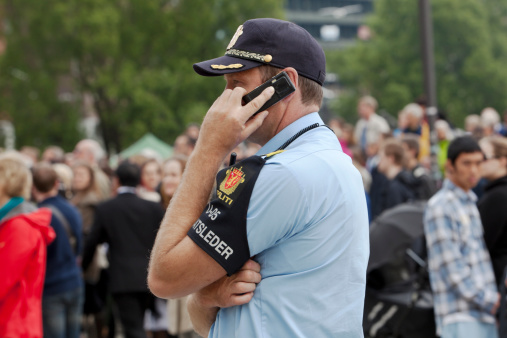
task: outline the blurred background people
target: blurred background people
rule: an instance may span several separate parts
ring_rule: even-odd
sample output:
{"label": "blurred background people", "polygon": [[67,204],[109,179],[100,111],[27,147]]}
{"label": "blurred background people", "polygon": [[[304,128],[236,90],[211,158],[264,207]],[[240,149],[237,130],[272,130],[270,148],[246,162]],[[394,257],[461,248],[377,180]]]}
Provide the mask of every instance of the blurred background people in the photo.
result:
{"label": "blurred background people", "polygon": [[414,103],[410,103],[403,108],[403,114],[405,121],[406,126],[403,130],[403,133],[408,134],[413,134],[421,136],[422,132],[423,110],[418,104]]}
{"label": "blurred background people", "polygon": [[182,155],[177,155],[165,161],[162,166],[162,179],[160,188],[161,200],[163,207],[166,209],[178,186],[181,180],[186,164],[187,158]]}
{"label": "blurred background people", "polygon": [[47,248],[47,261],[42,303],[43,323],[44,337],[57,337],[78,338],[80,334],[81,321],[84,299],[84,290],[78,258],[82,250],[82,231],[81,218],[77,209],[64,198],[59,195],[59,185],[57,173],[49,163],[43,162],[35,165],[32,170],[33,178],[33,188],[32,193],[39,207],[46,207],[52,211],[51,226],[55,232],[56,238]]}
{"label": "blurred background people", "polygon": [[46,147],[42,155],[41,161],[47,162],[52,164],[59,163],[64,163],[65,161],[65,154],[62,148],[61,147],[54,145],[53,145]]}
{"label": "blurred background people", "polygon": [[405,168],[412,176],[414,198],[420,200],[428,200],[435,192],[436,188],[428,170],[424,167],[423,167],[419,161],[419,151],[420,141],[418,135],[405,134],[401,139],[405,157]]}
{"label": "blurred background people", "polygon": [[138,195],[142,198],[148,200],[155,202],[160,202],[161,198],[160,194],[156,191],[159,187],[161,180],[161,166],[156,159],[149,159],[140,166],[141,173],[141,177],[140,184],[137,190]]}
{"label": "blurred background people", "polygon": [[390,128],[386,120],[382,117],[376,114],[376,109],[379,107],[376,99],[370,96],[364,96],[359,100],[358,107],[358,114],[360,118],[355,127],[355,138],[363,151],[366,152],[367,144],[367,135],[370,134],[372,139],[383,134],[387,134],[390,132]]}
{"label": "blurred background people", "polygon": [[500,135],[507,137],[507,109],[506,109],[503,114],[503,121],[501,125],[500,131]]}
{"label": "blurred background people", "polygon": [[372,185],[370,190],[371,204],[371,216],[373,220],[384,211],[389,209],[399,204],[406,202],[415,198],[413,186],[414,182],[410,174],[404,169],[405,159],[404,150],[401,141],[391,138],[384,141],[379,152],[379,161],[376,169],[378,173],[372,175]]}
{"label": "blurred background people", "polygon": [[[83,311],[85,318],[85,330],[90,334],[100,337],[104,327],[105,316],[103,312],[106,303],[107,293],[107,282],[108,274],[106,269],[107,265],[107,260],[104,245],[97,249],[91,264],[83,269],[85,284],[85,299]],[[78,210],[81,216],[82,222],[82,228],[83,240],[85,243],[91,231],[97,205],[104,200],[97,184],[95,175],[98,171],[86,162],[78,161],[72,167],[73,174],[72,185],[73,196],[70,201]]]}
{"label": "blurred background people", "polygon": [[39,338],[43,337],[41,302],[46,265],[47,246],[55,239],[55,233],[50,226],[51,216],[50,210],[44,209],[37,210],[35,206],[28,202],[32,183],[32,177],[27,167],[19,159],[0,156],[0,258],[2,274],[0,281],[0,337],[30,337]]}
{"label": "blurred background people", "polygon": [[58,178],[59,186],[59,194],[63,197],[70,201],[73,195],[72,190],[73,172],[71,168],[67,165],[63,163],[56,163],[52,165],[52,166],[56,173]]}
{"label": "blurred background people", "polygon": [[484,188],[484,192],[482,197],[478,203],[478,207],[483,225],[485,242],[491,257],[497,285],[503,284],[502,278],[507,262],[507,139],[499,136],[491,136],[481,140],[479,143],[484,155],[484,161],[481,166],[481,176],[489,181]]}
{"label": "blurred background people", "polygon": [[427,123],[424,119],[424,110],[420,104],[414,103],[410,103],[403,108],[404,113],[406,120],[406,127],[403,131],[404,134],[413,134],[418,136],[419,144],[419,148],[418,157],[419,161],[424,162],[429,161],[430,149],[430,139],[429,128]]}
{"label": "blurred background people", "polygon": [[31,146],[23,146],[22,148],[21,146],[20,152],[21,154],[30,160],[31,166],[37,163],[39,159],[40,151],[38,148]]}
{"label": "blurred background people", "polygon": [[197,140],[199,136],[200,128],[199,124],[195,123],[192,123],[188,125],[185,131],[185,134],[189,136],[191,138],[195,140]]}
{"label": "blurred background people", "polygon": [[183,155],[189,157],[192,152],[194,148],[196,143],[196,139],[194,139],[188,135],[186,134],[180,134],[175,140],[173,150],[173,154],[176,155]]}
{"label": "blurred background people", "polygon": [[377,166],[379,161],[379,152],[381,144],[383,143],[385,138],[383,134],[375,133],[367,133],[366,138],[367,145],[366,146],[366,150],[364,154],[366,158],[366,162],[365,166],[368,171],[372,173]]}
{"label": "blurred background people", "polygon": [[424,216],[424,231],[427,243],[429,276],[434,298],[435,316],[438,334],[443,338],[453,338],[498,337],[495,316],[500,303],[500,296],[497,291],[494,274],[489,254],[484,241],[482,224],[476,204],[477,198],[471,191],[480,179],[480,168],[484,156],[477,142],[469,136],[455,138],[449,146],[446,168],[446,179],[441,190],[429,200]]}
{"label": "blurred background people", "polygon": [[90,165],[85,162],[76,162],[72,168],[73,173],[72,186],[73,195],[71,202],[79,211],[81,215],[83,223],[83,231],[85,238],[90,231],[92,223],[93,223],[95,208],[98,203],[104,199],[96,180],[96,171]]}
{"label": "blurred background people", "polygon": [[99,165],[106,159],[105,152],[102,147],[97,141],[90,139],[85,139],[78,142],[75,147],[73,153],[73,161],[78,161],[88,163],[94,171],[95,180],[100,190],[101,196],[104,198],[108,198],[111,194],[111,183],[108,176],[106,174]]}
{"label": "blurred background people", "polygon": [[465,118],[464,129],[467,134],[471,135],[474,139],[479,140],[483,137],[483,130],[481,122],[481,118],[479,115],[475,114],[470,114],[472,115],[469,115]]}
{"label": "blurred background people", "polygon": [[[108,257],[109,261],[109,288],[126,338],[147,337],[144,328],[144,315],[153,296],[149,291],[147,285],[147,272],[150,253],[160,224],[164,215],[164,209],[157,203],[141,199],[136,194],[136,188],[140,181],[140,170],[138,166],[127,161],[123,161],[115,171],[115,180],[118,187],[116,197],[97,205],[92,229],[86,240],[83,256],[83,269],[85,270],[92,262],[97,246],[102,243],[109,243]],[[151,311],[157,311],[153,307]]]}
{"label": "blurred background people", "polygon": [[481,124],[483,132],[483,136],[491,136],[499,133],[501,128],[500,120],[500,116],[496,110],[490,107],[486,107],[488,108],[483,109],[480,114]]}
{"label": "blurred background people", "polygon": [[442,120],[437,120],[435,123],[435,130],[437,137],[437,145],[435,145],[437,148],[437,160],[438,166],[441,172],[441,177],[445,177],[445,166],[447,159],[447,150],[450,142],[454,137],[449,125],[446,121]]}

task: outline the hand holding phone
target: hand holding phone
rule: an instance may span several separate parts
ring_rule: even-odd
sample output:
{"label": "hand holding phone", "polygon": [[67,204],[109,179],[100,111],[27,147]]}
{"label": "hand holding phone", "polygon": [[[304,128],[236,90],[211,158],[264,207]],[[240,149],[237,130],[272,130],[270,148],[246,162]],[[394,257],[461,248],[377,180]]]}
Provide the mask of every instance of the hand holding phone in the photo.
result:
{"label": "hand holding phone", "polygon": [[273,95],[253,116],[260,112],[262,112],[286,97],[295,91],[295,88],[289,77],[285,71],[279,73],[244,96],[243,97],[243,101],[247,104],[251,101],[256,97],[261,94],[264,89],[270,86],[274,87],[275,91]]}

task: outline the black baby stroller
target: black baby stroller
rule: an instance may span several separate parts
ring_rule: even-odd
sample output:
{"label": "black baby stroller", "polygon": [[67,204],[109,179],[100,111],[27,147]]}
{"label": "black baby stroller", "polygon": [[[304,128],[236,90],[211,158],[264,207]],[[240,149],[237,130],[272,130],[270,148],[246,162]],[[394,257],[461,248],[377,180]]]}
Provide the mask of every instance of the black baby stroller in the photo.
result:
{"label": "black baby stroller", "polygon": [[436,337],[433,307],[433,300],[426,265],[426,249],[423,224],[423,214],[426,202],[412,202],[399,205],[381,214],[372,224],[370,230],[370,257],[367,272],[367,282],[363,323],[365,337],[396,338],[429,338]]}

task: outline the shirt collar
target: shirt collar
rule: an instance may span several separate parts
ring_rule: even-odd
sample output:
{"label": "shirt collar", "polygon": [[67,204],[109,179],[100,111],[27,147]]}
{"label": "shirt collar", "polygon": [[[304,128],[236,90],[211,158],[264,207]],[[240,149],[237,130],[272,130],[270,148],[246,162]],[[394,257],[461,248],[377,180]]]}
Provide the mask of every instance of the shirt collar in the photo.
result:
{"label": "shirt collar", "polygon": [[127,193],[136,194],[136,189],[135,187],[125,186],[121,186],[117,189],[117,193],[118,195]]}
{"label": "shirt collar", "polygon": [[460,200],[466,201],[470,201],[474,203],[478,200],[476,195],[471,189],[467,192],[466,192],[461,188],[455,185],[451,180],[447,179],[445,179],[443,183],[443,188],[448,189],[454,191]]}
{"label": "shirt collar", "polygon": [[321,125],[325,125],[317,112],[313,112],[302,117],[292,123],[286,127],[266,143],[255,155],[261,155],[268,154],[277,150],[281,146],[290,138],[301,130],[313,124],[318,123]]}

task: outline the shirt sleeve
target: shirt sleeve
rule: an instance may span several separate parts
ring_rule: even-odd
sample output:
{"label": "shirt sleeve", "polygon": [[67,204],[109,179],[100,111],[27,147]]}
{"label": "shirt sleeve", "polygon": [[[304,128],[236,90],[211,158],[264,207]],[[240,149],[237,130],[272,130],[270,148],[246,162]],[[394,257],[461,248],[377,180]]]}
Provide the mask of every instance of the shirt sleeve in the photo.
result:
{"label": "shirt sleeve", "polygon": [[[482,276],[471,276],[471,270],[468,265],[464,264],[460,247],[457,222],[451,217],[443,212],[439,212],[437,217],[428,214],[427,211],[424,222],[430,265],[430,270],[439,275],[439,279],[447,280],[447,284],[455,291],[458,297],[475,304],[489,313],[492,309],[497,300],[497,294],[481,287],[477,282]],[[485,262],[477,262],[478,265]]]}
{"label": "shirt sleeve", "polygon": [[247,215],[247,237],[251,255],[253,256],[290,237],[302,230],[306,223],[304,217],[307,213],[307,197],[303,187],[297,179],[295,173],[291,172],[288,167],[278,164],[267,164],[261,172],[254,188],[250,202]]}

